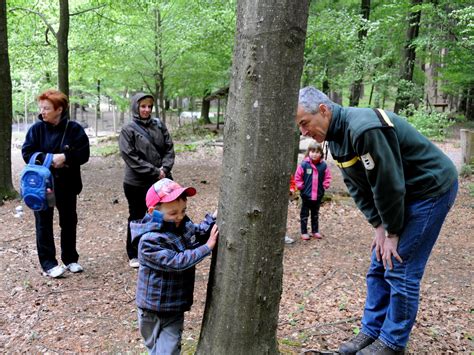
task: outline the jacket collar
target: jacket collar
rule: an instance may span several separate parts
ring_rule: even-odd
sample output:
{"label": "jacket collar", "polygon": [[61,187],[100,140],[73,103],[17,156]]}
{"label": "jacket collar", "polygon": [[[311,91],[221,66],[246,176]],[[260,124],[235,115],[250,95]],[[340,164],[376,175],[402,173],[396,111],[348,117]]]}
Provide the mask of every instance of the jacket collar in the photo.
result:
{"label": "jacket collar", "polygon": [[337,141],[344,137],[344,133],[346,124],[344,111],[342,107],[338,104],[334,104],[332,110],[332,115],[331,122],[329,126],[328,131],[326,135],[326,141]]}
{"label": "jacket collar", "polygon": [[50,123],[44,121],[42,115],[40,114],[38,114],[37,118],[49,127],[60,130],[60,129],[64,129],[69,119],[69,112],[68,110],[64,110],[61,115],[60,120],[56,126],[55,124],[55,126]]}

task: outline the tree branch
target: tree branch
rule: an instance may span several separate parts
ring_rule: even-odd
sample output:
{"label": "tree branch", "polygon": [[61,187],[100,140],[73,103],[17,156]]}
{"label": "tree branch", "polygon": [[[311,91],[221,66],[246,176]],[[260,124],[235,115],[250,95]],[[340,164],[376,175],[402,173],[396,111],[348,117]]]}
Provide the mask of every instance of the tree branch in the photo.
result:
{"label": "tree branch", "polygon": [[146,79],[145,78],[143,74],[144,73],[139,72],[140,76],[141,76],[143,81],[148,89],[150,93],[153,93],[153,91],[150,86]]}
{"label": "tree branch", "polygon": [[72,13],[69,14],[70,17],[73,16],[79,15],[90,11],[94,11],[101,8],[106,6],[104,3],[104,5],[96,6],[98,7],[86,9],[78,12]]}
{"label": "tree branch", "polygon": [[17,10],[21,10],[27,12],[35,14],[40,17],[48,28],[53,34],[57,39],[57,34],[53,27],[52,26],[47,20],[44,14],[41,13],[27,8],[17,7],[15,7],[9,10],[12,12],[13,12]]}

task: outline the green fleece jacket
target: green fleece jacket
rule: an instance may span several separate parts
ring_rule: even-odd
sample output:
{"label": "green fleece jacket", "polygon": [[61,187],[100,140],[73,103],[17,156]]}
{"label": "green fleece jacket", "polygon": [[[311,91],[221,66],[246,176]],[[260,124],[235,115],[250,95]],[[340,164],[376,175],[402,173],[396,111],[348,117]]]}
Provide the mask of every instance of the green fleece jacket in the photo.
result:
{"label": "green fleece jacket", "polygon": [[457,171],[451,160],[438,148],[405,120],[391,112],[366,108],[344,108],[338,105],[333,105],[332,118],[326,137],[331,153],[342,173],[344,181],[357,205],[372,225],[376,227],[382,224],[387,232],[400,235],[404,227],[405,206],[412,201],[436,197],[447,191],[457,178]]}

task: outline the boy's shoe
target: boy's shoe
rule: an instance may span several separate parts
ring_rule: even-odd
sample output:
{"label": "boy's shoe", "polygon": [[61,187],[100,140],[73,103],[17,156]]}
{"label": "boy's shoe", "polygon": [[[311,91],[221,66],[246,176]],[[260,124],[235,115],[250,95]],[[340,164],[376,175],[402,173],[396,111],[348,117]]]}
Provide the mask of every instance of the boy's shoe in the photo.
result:
{"label": "boy's shoe", "polygon": [[322,239],[322,235],[318,232],[312,234],[313,238],[318,239]]}
{"label": "boy's shoe", "polygon": [[43,276],[46,276],[54,278],[60,278],[65,273],[66,269],[63,265],[56,265],[56,266],[48,270],[43,272]]}
{"label": "boy's shoe", "polygon": [[129,266],[133,268],[139,268],[139,262],[137,258],[131,258],[129,262]]}
{"label": "boy's shoe", "polygon": [[310,236],[307,234],[302,234],[301,237],[302,240],[310,240]]}
{"label": "boy's shoe", "polygon": [[404,350],[398,351],[392,349],[383,343],[381,340],[377,339],[373,343],[361,350],[356,353],[356,355],[402,355],[404,354]]}
{"label": "boy's shoe", "polygon": [[290,237],[285,235],[284,242],[287,244],[291,244],[295,242],[295,240],[291,238]]}
{"label": "boy's shoe", "polygon": [[340,345],[339,352],[340,354],[351,355],[355,355],[358,351],[363,349],[367,347],[375,341],[375,339],[361,332],[359,332],[356,336],[347,342],[344,343]]}
{"label": "boy's shoe", "polygon": [[66,266],[66,267],[70,272],[74,273],[78,273],[83,271],[84,270],[82,266],[80,264],[76,263],[71,263]]}

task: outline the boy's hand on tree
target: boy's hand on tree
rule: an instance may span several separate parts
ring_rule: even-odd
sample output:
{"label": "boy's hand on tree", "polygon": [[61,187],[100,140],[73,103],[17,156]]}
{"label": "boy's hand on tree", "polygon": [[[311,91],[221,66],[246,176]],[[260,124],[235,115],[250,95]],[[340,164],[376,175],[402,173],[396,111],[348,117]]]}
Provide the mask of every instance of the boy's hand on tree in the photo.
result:
{"label": "boy's hand on tree", "polygon": [[215,223],[211,230],[209,239],[208,240],[206,244],[211,250],[213,250],[217,242],[218,237],[219,233],[218,228],[216,224]]}

